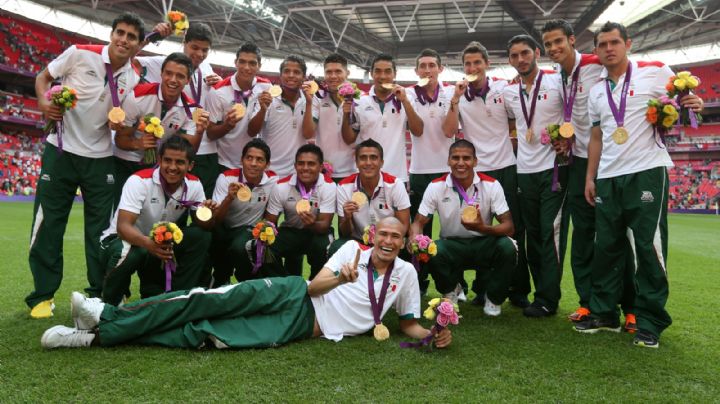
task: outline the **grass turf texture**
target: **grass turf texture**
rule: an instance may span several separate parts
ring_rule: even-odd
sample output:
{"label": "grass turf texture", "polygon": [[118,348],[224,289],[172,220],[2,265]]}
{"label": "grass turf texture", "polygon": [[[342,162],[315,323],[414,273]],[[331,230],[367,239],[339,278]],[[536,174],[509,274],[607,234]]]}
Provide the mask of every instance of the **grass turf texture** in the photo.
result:
{"label": "grass turf texture", "polygon": [[[659,351],[633,347],[631,335],[606,333],[585,335],[574,332],[565,317],[577,307],[567,255],[562,299],[557,317],[546,319],[524,319],[520,311],[505,303],[500,318],[484,317],[482,308],[461,303],[462,324],[453,328],[453,347],[428,354],[398,347],[398,342],[407,340],[400,332],[392,310],[385,321],[393,335],[389,341],[378,343],[370,335],[348,338],[339,343],[321,339],[302,341],[274,349],[231,351],[205,350],[200,351],[131,346],[110,348],[42,350],[38,341],[46,328],[58,324],[70,325],[69,292],[86,287],[82,239],[82,205],[75,204],[65,238],[65,278],[56,298],[55,318],[31,321],[22,298],[31,290],[32,281],[26,258],[33,205],[26,203],[1,203],[0,209],[3,225],[0,241],[2,280],[0,284],[0,389],[2,402],[79,401],[143,402],[150,401],[400,401],[404,402],[481,401],[593,401],[710,402],[718,400],[720,360],[717,332],[720,318],[714,306],[720,281],[720,250],[717,245],[720,223],[718,217],[670,215],[669,271],[671,291],[668,307],[675,323],[663,334]],[[137,278],[132,286],[137,297]]]}

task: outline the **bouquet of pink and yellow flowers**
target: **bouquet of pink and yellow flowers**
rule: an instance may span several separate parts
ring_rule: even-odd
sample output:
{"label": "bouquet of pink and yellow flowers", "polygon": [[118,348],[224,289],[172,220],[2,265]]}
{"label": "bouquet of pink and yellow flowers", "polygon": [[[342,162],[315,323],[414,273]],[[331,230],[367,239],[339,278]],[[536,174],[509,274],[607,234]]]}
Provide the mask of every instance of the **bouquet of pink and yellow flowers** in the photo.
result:
{"label": "bouquet of pink and yellow flowers", "polygon": [[428,303],[428,308],[424,311],[423,316],[427,319],[435,322],[431,329],[430,335],[415,343],[403,342],[399,345],[404,348],[415,348],[432,350],[432,342],[435,336],[441,331],[446,328],[451,324],[455,325],[459,324],[459,306],[452,303],[449,299],[443,298],[433,298]]}

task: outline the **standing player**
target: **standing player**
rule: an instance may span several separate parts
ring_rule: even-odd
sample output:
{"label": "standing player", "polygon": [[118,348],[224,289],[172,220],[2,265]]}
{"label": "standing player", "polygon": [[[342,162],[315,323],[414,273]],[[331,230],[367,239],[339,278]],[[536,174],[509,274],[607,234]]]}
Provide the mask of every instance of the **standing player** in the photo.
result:
{"label": "standing player", "polygon": [[[588,203],[595,206],[597,228],[592,276],[592,291],[589,306],[590,318],[575,324],[576,331],[592,333],[602,329],[620,331],[617,308],[622,292],[624,259],[626,238],[630,240],[635,262],[633,281],[636,295],[634,305],[638,330],[634,339],[635,345],[653,348],[659,347],[659,335],[673,322],[665,309],[668,293],[667,269],[666,265],[668,236],[667,220],[668,180],[667,168],[673,165],[667,150],[653,127],[646,119],[647,101],[666,94],[665,86],[673,73],[670,68],[658,62],[635,62],[628,59],[627,55],[632,43],[623,24],[608,22],[595,33],[595,47],[604,69],[600,76],[604,79],[590,90],[588,105],[589,116],[593,126],[588,151],[588,168],[586,178],[585,195]],[[683,106],[698,112],[702,110],[702,101],[696,95],[689,95],[680,100]]]}
{"label": "standing player", "polygon": [[[526,317],[546,317],[556,313],[560,297],[560,284],[566,239],[567,222],[563,214],[566,193],[567,167],[561,166],[554,170],[556,155],[555,145],[544,145],[540,143],[541,132],[550,124],[560,123],[562,119],[562,93],[560,76],[556,74],[547,74],[538,68],[537,61],[541,53],[532,36],[517,35],[508,42],[509,63],[516,69],[520,76],[520,82],[505,87],[503,94],[509,118],[516,119],[518,146],[517,163],[519,200],[527,236],[527,259],[535,286],[535,298],[532,304],[522,311]],[[562,153],[561,145],[556,146]]]}
{"label": "standing player", "polygon": [[[139,80],[132,69],[130,58],[138,51],[140,42],[144,35],[144,24],[136,14],[126,13],[113,20],[109,45],[72,45],[37,75],[35,87],[39,105],[46,119],[63,122],[63,133],[49,135],[42,159],[42,169],[36,195],[29,255],[29,264],[33,275],[34,289],[25,299],[33,318],[47,318],[53,315],[53,296],[61,283],[63,272],[63,237],[76,191],[80,187],[84,200],[85,253],[89,285],[87,292],[92,296],[100,296],[104,273],[99,257],[99,238],[104,226],[112,215],[115,184],[111,134],[107,119],[121,121],[120,105]],[[61,79],[62,84],[78,91],[78,105],[63,115],[58,107],[45,99],[44,95],[55,79]]]}
{"label": "standing player", "polygon": [[[404,88],[394,83],[397,70],[392,56],[381,54],[376,56],[371,65],[371,72],[374,84],[371,89],[369,94],[362,97],[355,108],[355,117],[356,121],[353,125],[354,133],[343,132],[347,144],[352,144],[358,139],[362,141],[372,138],[381,144],[385,152],[387,164],[385,168],[388,173],[396,177],[402,182],[407,183],[408,179],[405,132],[408,126],[413,136],[420,136],[423,132],[423,121],[416,113],[408,97]],[[343,119],[350,119],[348,114]]]}

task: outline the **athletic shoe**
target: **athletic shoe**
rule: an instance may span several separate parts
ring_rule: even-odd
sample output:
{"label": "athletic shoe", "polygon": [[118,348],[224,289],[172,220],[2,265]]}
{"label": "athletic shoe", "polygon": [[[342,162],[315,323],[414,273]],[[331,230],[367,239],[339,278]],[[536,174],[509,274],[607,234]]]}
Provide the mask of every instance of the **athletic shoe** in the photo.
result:
{"label": "athletic shoe", "polygon": [[625,320],[624,331],[628,332],[628,333],[632,334],[636,333],[637,329],[637,323],[635,315],[631,313],[627,313],[625,316]]}
{"label": "athletic shoe", "polygon": [[467,297],[463,288],[461,284],[458,283],[455,289],[455,294],[456,292],[458,301],[465,302],[467,301]]}
{"label": "athletic shoe", "polygon": [[579,307],[576,311],[569,315],[568,319],[573,322],[579,322],[584,320],[587,319],[590,314],[590,310],[584,307]]}
{"label": "athletic shoe", "polygon": [[539,318],[552,316],[557,312],[551,310],[537,302],[534,302],[527,307],[523,309],[523,315],[527,317],[534,318]]}
{"label": "athletic shoe", "polygon": [[104,307],[104,303],[98,298],[88,298],[79,292],[73,292],[71,295],[71,314],[76,326],[78,330],[90,330],[96,327],[100,320],[100,316]]}
{"label": "athletic shoe", "polygon": [[646,331],[642,330],[638,330],[635,336],[633,341],[634,345],[642,347],[651,348],[657,349],[659,346],[659,342],[658,337]]}
{"label": "athletic shoe", "polygon": [[31,318],[37,319],[48,318],[53,317],[53,311],[55,307],[54,303],[54,299],[49,299],[39,303],[32,308],[30,314]]}
{"label": "athletic shoe", "polygon": [[456,292],[454,291],[452,291],[443,295],[443,298],[449,299],[453,304],[458,304],[458,296]]}
{"label": "athletic shoe", "polygon": [[45,331],[41,338],[41,345],[43,348],[50,349],[62,347],[89,347],[96,335],[87,330],[80,330],[60,325],[51,328]]}
{"label": "athletic shoe", "polygon": [[487,296],[487,293],[484,298],[485,302],[484,306],[483,311],[487,316],[496,317],[500,315],[501,313],[501,305],[497,305],[492,302]]}
{"label": "athletic shoe", "polygon": [[579,332],[584,333],[592,334],[596,333],[601,330],[606,331],[616,332],[620,332],[621,329],[619,321],[616,319],[612,320],[596,318],[588,318],[579,322],[575,323],[574,329]]}
{"label": "athletic shoe", "polygon": [[509,299],[510,303],[514,306],[521,309],[525,309],[531,305],[530,301],[524,296],[511,296]]}

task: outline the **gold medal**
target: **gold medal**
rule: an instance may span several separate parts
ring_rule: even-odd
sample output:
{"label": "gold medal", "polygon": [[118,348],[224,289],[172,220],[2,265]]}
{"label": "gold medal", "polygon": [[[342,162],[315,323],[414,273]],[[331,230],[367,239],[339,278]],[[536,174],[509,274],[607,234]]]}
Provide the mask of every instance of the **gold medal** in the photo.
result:
{"label": "gold medal", "polygon": [[246,108],[244,104],[240,103],[235,103],[232,108],[235,112],[235,114],[238,119],[242,119],[246,113]]}
{"label": "gold medal", "polygon": [[565,122],[560,126],[559,131],[560,135],[565,138],[571,138],[574,134],[574,128],[571,122]]}
{"label": "gold medal", "polygon": [[124,111],[124,110],[119,107],[114,107],[109,111],[108,116],[108,120],[113,123],[118,124],[124,122],[126,115]]}
{"label": "gold medal", "polygon": [[278,85],[273,85],[268,91],[271,96],[273,97],[277,97],[281,95],[282,93],[282,88]]}
{"label": "gold medal", "polygon": [[365,193],[361,192],[354,192],[351,196],[351,200],[361,206],[367,203],[368,199]]}
{"label": "gold medal", "polygon": [[198,108],[195,109],[192,114],[192,119],[195,124],[197,124],[201,116],[202,112],[204,112],[204,110],[203,109],[198,107]]}
{"label": "gold medal", "polygon": [[465,76],[465,80],[469,82],[473,82],[477,80],[478,78],[479,77],[475,74],[470,74]]}
{"label": "gold medal", "polygon": [[426,76],[425,78],[421,78],[417,83],[417,86],[424,87],[428,84],[429,84],[429,80]]}
{"label": "gold medal", "polygon": [[243,184],[242,183],[239,189],[236,194],[239,201],[243,202],[247,202],[251,200],[252,194],[252,190],[251,192],[250,188]]}
{"label": "gold medal", "polygon": [[319,89],[318,83],[313,80],[308,82],[310,87],[310,94],[312,95],[316,94]]}
{"label": "gold medal", "polygon": [[311,211],[311,207],[310,202],[306,199],[302,199],[296,203],[296,212],[298,213],[309,212]]}
{"label": "gold medal", "polygon": [[526,132],[526,141],[527,143],[531,143],[533,138],[533,132],[532,128],[528,128]]}
{"label": "gold medal", "polygon": [[395,84],[391,83],[385,83],[380,86],[382,87],[389,90],[393,90],[395,88]]}
{"label": "gold medal", "polygon": [[615,143],[619,145],[626,143],[628,139],[628,134],[627,130],[623,127],[619,127],[612,133],[612,138]]}
{"label": "gold medal", "polygon": [[475,222],[477,219],[477,209],[473,206],[467,206],[462,209],[461,217],[463,222]]}
{"label": "gold medal", "polygon": [[205,222],[209,221],[212,217],[212,212],[209,208],[205,206],[202,206],[197,209],[196,214],[197,219],[201,221]]}
{"label": "gold medal", "polygon": [[388,328],[383,324],[381,322],[380,324],[376,324],[373,331],[374,338],[379,341],[383,341],[388,339],[390,335]]}

